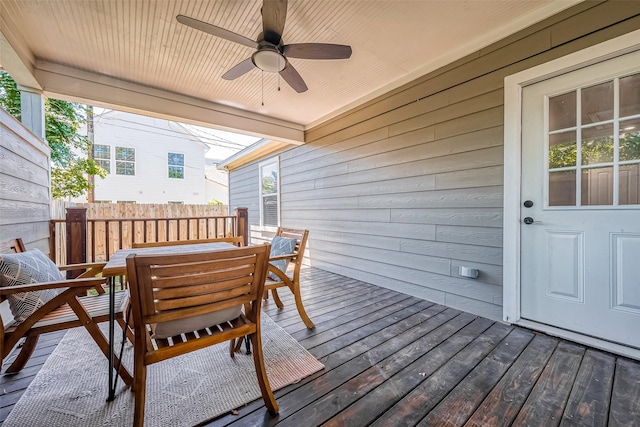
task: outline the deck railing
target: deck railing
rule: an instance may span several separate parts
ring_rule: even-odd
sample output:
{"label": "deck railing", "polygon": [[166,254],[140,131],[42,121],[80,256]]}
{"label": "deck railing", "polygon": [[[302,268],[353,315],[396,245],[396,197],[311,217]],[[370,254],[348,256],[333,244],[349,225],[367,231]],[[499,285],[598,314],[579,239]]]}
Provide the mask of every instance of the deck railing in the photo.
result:
{"label": "deck railing", "polygon": [[[59,264],[68,264],[86,262],[108,261],[116,250],[131,248],[134,242],[155,242],[179,240],[190,240],[234,236],[243,236],[246,246],[248,242],[248,208],[236,208],[233,215],[203,216],[194,216],[174,218],[87,218],[87,207],[72,207],[67,209],[66,218],[51,220],[50,229],[50,256]],[[57,248],[64,246],[56,243],[64,242],[66,250],[62,251]]]}

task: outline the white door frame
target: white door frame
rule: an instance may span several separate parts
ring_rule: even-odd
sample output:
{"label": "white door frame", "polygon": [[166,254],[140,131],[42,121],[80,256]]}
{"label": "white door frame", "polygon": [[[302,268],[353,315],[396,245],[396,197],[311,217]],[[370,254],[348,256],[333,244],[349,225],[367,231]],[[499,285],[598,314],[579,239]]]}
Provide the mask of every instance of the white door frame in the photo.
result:
{"label": "white door frame", "polygon": [[632,32],[518,73],[505,77],[504,98],[504,159],[503,276],[503,321],[520,325],[631,357],[640,359],[640,351],[591,337],[532,321],[521,319],[520,306],[520,238],[521,160],[521,130],[522,88],[531,84],[640,49],[640,29]]}

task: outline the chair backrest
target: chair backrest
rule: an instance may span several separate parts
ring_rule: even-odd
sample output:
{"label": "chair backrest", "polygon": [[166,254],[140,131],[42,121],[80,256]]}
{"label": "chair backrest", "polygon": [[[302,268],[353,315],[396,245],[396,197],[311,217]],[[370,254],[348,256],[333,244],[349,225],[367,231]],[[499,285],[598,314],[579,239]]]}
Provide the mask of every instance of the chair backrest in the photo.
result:
{"label": "chair backrest", "polygon": [[174,241],[152,242],[134,242],[132,245],[133,248],[146,248],[151,247],[170,246],[179,245],[196,244],[205,243],[224,242],[233,244],[236,246],[240,247],[244,246],[244,238],[241,236],[237,236],[235,237],[230,237],[216,238],[206,239],[186,240]]}
{"label": "chair backrest", "polygon": [[23,242],[21,238],[17,238],[7,242],[0,243],[0,254],[15,253],[25,252],[26,250]]}
{"label": "chair backrest", "polygon": [[[200,317],[252,303],[252,309],[245,315],[252,321],[259,320],[260,304],[268,261],[270,245],[257,246],[195,253],[155,255],[140,255],[132,254],[127,257],[127,274],[130,285],[132,308],[136,333],[145,334],[145,325],[150,325],[156,329],[163,323],[173,322],[172,327],[176,327],[175,323],[185,319],[185,324],[189,326],[196,316]],[[206,328],[216,323],[196,328],[188,327],[179,334]]]}
{"label": "chair backrest", "polygon": [[294,278],[298,275],[301,267],[307,242],[309,231],[307,230],[293,229],[291,228],[279,227],[276,234],[278,236],[286,238],[294,238],[297,240],[294,252],[297,255],[289,261],[295,265]]}

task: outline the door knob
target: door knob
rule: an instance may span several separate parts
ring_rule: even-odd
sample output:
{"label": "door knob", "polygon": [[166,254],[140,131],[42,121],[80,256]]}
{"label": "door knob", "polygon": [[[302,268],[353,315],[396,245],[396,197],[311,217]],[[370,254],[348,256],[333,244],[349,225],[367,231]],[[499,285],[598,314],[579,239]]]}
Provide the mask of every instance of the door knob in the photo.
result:
{"label": "door knob", "polygon": [[530,225],[528,224],[532,224],[534,223],[534,219],[531,217],[525,217],[523,220],[524,223]]}

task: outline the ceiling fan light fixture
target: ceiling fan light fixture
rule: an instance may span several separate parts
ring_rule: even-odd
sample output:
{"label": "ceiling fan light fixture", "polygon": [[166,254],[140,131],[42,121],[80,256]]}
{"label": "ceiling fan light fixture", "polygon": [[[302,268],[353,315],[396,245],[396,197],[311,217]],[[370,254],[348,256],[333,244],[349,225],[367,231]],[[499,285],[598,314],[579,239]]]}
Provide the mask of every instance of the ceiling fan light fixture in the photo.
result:
{"label": "ceiling fan light fixture", "polygon": [[266,49],[261,49],[252,54],[252,61],[255,66],[263,71],[276,73],[282,71],[286,65],[286,61],[282,55],[276,50]]}

